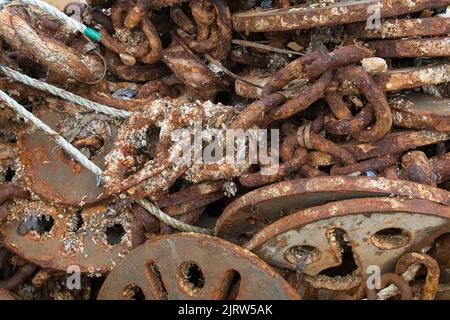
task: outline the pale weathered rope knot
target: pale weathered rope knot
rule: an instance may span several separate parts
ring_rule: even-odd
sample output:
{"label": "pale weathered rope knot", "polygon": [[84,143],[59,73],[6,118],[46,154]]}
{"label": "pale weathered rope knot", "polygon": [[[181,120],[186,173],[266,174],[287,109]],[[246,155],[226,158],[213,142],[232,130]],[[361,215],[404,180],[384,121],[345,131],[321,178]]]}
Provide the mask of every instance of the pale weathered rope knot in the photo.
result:
{"label": "pale weathered rope knot", "polygon": [[299,127],[297,133],[297,139],[300,146],[307,149],[313,149],[312,145],[311,144],[310,138],[311,124],[309,123],[305,125]]}

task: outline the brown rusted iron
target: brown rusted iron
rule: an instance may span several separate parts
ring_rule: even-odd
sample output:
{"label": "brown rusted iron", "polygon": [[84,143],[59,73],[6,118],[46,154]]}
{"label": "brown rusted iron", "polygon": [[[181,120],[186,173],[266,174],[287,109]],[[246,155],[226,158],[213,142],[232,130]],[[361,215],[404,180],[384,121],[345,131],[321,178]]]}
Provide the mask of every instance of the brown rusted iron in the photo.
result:
{"label": "brown rusted iron", "polygon": [[[181,299],[228,299],[232,298],[241,299],[300,299],[299,295],[289,285],[284,279],[254,255],[242,249],[223,240],[203,235],[189,234],[167,235],[150,241],[134,250],[113,270],[105,281],[97,298],[102,300],[119,299],[133,299],[132,289],[139,288],[145,297],[150,300]],[[193,273],[197,273],[197,279],[193,279]]]}
{"label": "brown rusted iron", "polygon": [[399,155],[389,155],[377,157],[364,161],[359,162],[353,165],[346,166],[344,167],[340,167],[336,165],[331,168],[330,173],[332,175],[344,175],[357,174],[357,173],[361,174],[369,170],[374,170],[379,172],[388,167],[393,165],[397,163],[399,159]]}
{"label": "brown rusted iron", "polygon": [[191,12],[196,25],[196,33],[195,37],[186,33],[182,30],[178,30],[178,35],[188,46],[193,51],[199,53],[210,53],[212,57],[218,60],[223,60],[227,57],[231,47],[232,32],[231,19],[231,13],[225,0],[203,0],[201,1],[195,0],[190,2]]}
{"label": "brown rusted iron", "polygon": [[427,252],[429,256],[430,256],[437,261],[440,266],[446,267],[450,265],[450,234],[447,233],[442,235],[436,239],[431,249]]}
{"label": "brown rusted iron", "polygon": [[393,195],[426,200],[445,205],[450,204],[450,199],[447,191],[411,182],[398,180],[393,180],[377,177],[356,177],[336,176],[334,177],[319,177],[307,179],[300,179],[281,182],[252,191],[235,200],[226,208],[216,224],[215,231],[218,236],[234,241],[242,241],[257,231],[291,212],[305,208],[319,205],[331,201],[371,196],[378,197]]}
{"label": "brown rusted iron", "polygon": [[141,65],[135,65],[129,66],[124,64],[115,54],[107,50],[105,57],[107,64],[112,73],[124,80],[129,81],[140,82],[144,82],[154,80],[159,78],[164,75],[168,73],[168,68],[163,64]]}
{"label": "brown rusted iron", "polygon": [[418,151],[412,151],[402,156],[402,177],[403,179],[429,185],[435,185],[432,169],[428,160],[424,152]]}
{"label": "brown rusted iron", "polygon": [[432,168],[434,174],[436,178],[436,181],[438,184],[446,181],[450,180],[450,153],[446,153],[446,154],[439,156],[434,157],[430,159],[430,164]]}
{"label": "brown rusted iron", "polygon": [[[148,92],[149,94],[143,98],[136,98],[127,99],[115,98],[111,96],[110,84],[106,81],[102,81],[95,87],[91,87],[90,93],[90,97],[93,101],[109,106],[113,107],[117,109],[122,109],[130,111],[138,111],[142,109],[151,104],[151,102],[158,98],[158,94],[156,92],[152,93]],[[130,89],[136,85],[130,84]],[[129,89],[125,87],[124,89]],[[150,83],[148,82],[146,85]]]}
{"label": "brown rusted iron", "polygon": [[26,281],[29,277],[33,275],[36,269],[35,265],[28,263],[24,260],[17,256],[10,257],[10,252],[3,245],[0,248],[0,270],[2,271],[2,275],[0,277],[0,300],[15,300],[8,290],[12,290],[16,289]]}
{"label": "brown rusted iron", "polygon": [[264,175],[260,172],[247,174],[240,177],[239,182],[244,186],[249,187],[253,187],[265,185],[278,181],[280,178],[291,175],[300,169],[304,165],[306,158],[307,150],[302,148],[297,148],[294,153],[292,159],[286,161],[281,163],[276,173],[271,175]]}
{"label": "brown rusted iron", "polygon": [[401,95],[396,97],[389,102],[393,110],[393,118],[394,124],[398,126],[419,129],[423,129],[443,131],[450,131],[450,99],[438,98],[429,95],[417,94],[410,94],[406,95]]}
{"label": "brown rusted iron", "polygon": [[[145,11],[141,14],[137,13],[135,9],[141,5],[138,2],[132,10],[132,1],[122,0],[115,2],[111,9],[111,18],[113,27],[115,31],[114,37],[110,35],[105,27],[101,27],[101,41],[104,46],[115,53],[119,54],[125,64],[133,65],[137,62],[135,58],[139,58],[144,64],[152,64],[158,62],[162,56],[162,44],[158,33],[150,19],[145,16]],[[130,30],[140,23],[141,32]],[[122,16],[127,13],[124,22]]]}
{"label": "brown rusted iron", "polygon": [[0,184],[0,224],[7,217],[8,213],[8,207],[10,203],[10,200],[24,198],[29,198],[30,196],[29,192],[23,188],[13,184]]}
{"label": "brown rusted iron", "polygon": [[174,73],[178,77],[185,83],[185,85],[191,88],[201,97],[206,99],[214,97],[216,93],[222,90],[223,84],[221,80],[198,58],[196,57],[188,47],[175,37],[175,42],[168,48],[163,51],[163,60]]}
{"label": "brown rusted iron", "polygon": [[[388,168],[383,172],[382,176],[389,178],[396,179],[400,178],[421,183],[432,185],[440,184],[450,179],[449,167],[450,159],[450,154],[448,153],[436,156],[430,159],[428,159],[424,153],[420,151],[411,151],[403,156],[402,163],[403,169],[399,171],[395,165]],[[365,167],[365,164],[373,163],[378,165],[377,158],[368,160],[359,163],[355,166]],[[386,155],[386,160],[391,157]],[[385,157],[379,157],[382,159]]]}
{"label": "brown rusted iron", "polygon": [[[372,143],[365,143],[361,144],[347,143],[342,145],[343,148],[347,150],[359,161],[381,156],[396,154],[423,146],[434,144],[440,141],[446,141],[450,136],[448,133],[444,132],[424,130],[415,131],[409,130],[390,133],[382,139]],[[322,152],[312,152],[308,154],[309,162],[312,166],[318,167],[331,165],[336,163],[336,159]]]}
{"label": "brown rusted iron", "polygon": [[[225,125],[231,123],[237,113],[237,108],[218,104],[214,104],[209,101],[203,103],[181,99],[171,99],[167,98],[155,100],[147,110],[135,114],[129,118],[124,126],[119,131],[114,144],[114,148],[106,158],[106,170],[104,174],[104,183],[108,194],[112,196],[127,191],[133,198],[141,198],[145,196],[153,197],[159,192],[168,189],[178,178],[182,177],[186,180],[194,183],[198,183],[210,180],[216,181],[241,175],[248,170],[249,163],[237,164],[224,162],[214,163],[192,163],[190,158],[181,160],[176,163],[172,160],[184,148],[185,138],[174,142],[171,136],[173,130],[163,130],[159,135],[159,141],[154,152],[155,159],[138,160],[137,154],[142,143],[146,146],[147,137],[137,132],[146,132],[151,128],[164,128],[168,125],[173,129],[182,128],[193,131],[196,123],[201,122],[204,127],[220,129]],[[136,165],[138,161],[143,161],[144,165],[142,169],[134,172],[129,169]]]}
{"label": "brown rusted iron", "polygon": [[317,59],[305,66],[305,72],[308,79],[314,79],[329,70],[345,65],[360,61],[364,58],[370,57],[374,54],[371,50],[364,47],[358,46],[342,46],[332,52]]}
{"label": "brown rusted iron", "polygon": [[[63,11],[103,35],[97,44],[29,4],[4,5],[0,13],[0,63],[19,72],[109,107],[133,112],[128,119],[115,119],[5,77],[0,79],[0,88],[43,121],[103,170],[102,178],[91,174],[36,128],[23,125],[23,119],[7,106],[0,105],[0,284],[22,299],[94,299],[104,279],[89,280],[91,276],[105,275],[118,265],[105,282],[99,298],[255,298],[364,299],[437,298],[445,297],[449,273],[450,166],[448,109],[450,70],[448,59],[448,0],[332,1],[300,1],[154,0],[94,0],[83,3],[68,3]],[[146,198],[166,214],[183,223],[213,230],[215,235],[244,246],[244,250],[216,238],[184,234],[134,202]],[[430,255],[431,277],[416,264],[399,276],[390,274],[412,251]],[[369,276],[367,266],[380,265],[385,288],[366,292]],[[67,266],[81,266],[81,290],[64,289]],[[251,248],[265,263],[246,251]]]}
{"label": "brown rusted iron", "polygon": [[[429,85],[434,85],[450,81],[450,64],[441,64],[419,67],[401,68],[378,73],[373,75],[375,82],[386,91],[394,91],[403,89],[414,88]],[[261,89],[244,82],[237,80],[235,84],[236,93],[246,98],[256,99],[263,95]],[[266,74],[265,69],[258,72],[254,71],[243,75],[243,78],[259,85],[264,86],[269,83],[269,75]],[[300,93],[305,87],[301,85],[285,88],[283,94],[288,97],[294,97]],[[344,90],[342,93],[351,93]],[[282,86],[286,86],[290,81]]]}
{"label": "brown rusted iron", "polygon": [[[399,256],[413,250],[418,250],[427,246],[438,236],[448,231],[448,220],[450,216],[450,207],[438,204],[425,200],[393,198],[361,198],[328,203],[324,205],[302,210],[280,219],[257,233],[244,247],[254,252],[271,265],[282,268],[296,269],[303,252],[304,264],[303,273],[306,281],[316,288],[325,288],[333,290],[347,290],[360,284],[367,275],[365,271],[369,265],[378,265],[383,273],[392,270]],[[347,250],[353,257],[354,267],[348,267],[345,276],[337,277],[330,276],[326,271],[343,263],[343,250]]]}
{"label": "brown rusted iron", "polygon": [[365,24],[347,26],[347,30],[352,33],[356,33],[357,38],[365,39],[382,38],[382,39],[412,37],[430,36],[445,35],[450,33],[450,19],[448,18],[436,16],[438,17],[409,19],[387,19],[381,22],[378,28],[368,29]]}
{"label": "brown rusted iron", "polygon": [[11,300],[18,300],[18,297],[13,293],[9,291],[4,289],[0,289],[0,300],[4,301]]}
{"label": "brown rusted iron", "polygon": [[440,272],[438,263],[431,257],[429,255],[421,253],[412,252],[401,256],[396,265],[395,269],[395,273],[400,275],[404,273],[408,268],[414,264],[420,264],[426,266],[427,272],[426,279],[421,292],[421,300],[434,300],[437,291],[437,287],[439,283]]}
{"label": "brown rusted iron", "polygon": [[381,17],[387,17],[405,14],[420,11],[431,8],[441,7],[447,5],[446,1],[436,1],[422,0],[409,3],[404,0],[397,0],[393,1],[382,1],[375,5],[370,1],[361,2],[359,1],[348,1],[336,3],[325,6],[308,6],[308,5],[288,7],[279,9],[260,9],[237,13],[233,14],[233,26],[234,30],[244,32],[265,32],[315,28],[323,26],[337,25],[368,20],[374,13],[379,8]]}
{"label": "brown rusted iron", "polygon": [[346,67],[338,70],[338,76],[342,82],[342,80],[346,79],[355,84],[366,98],[376,120],[376,122],[372,125],[370,129],[364,129],[356,132],[352,132],[352,136],[358,141],[367,142],[379,140],[383,137],[390,131],[392,124],[392,114],[391,109],[384,94],[370,75],[360,68],[356,67]]}
{"label": "brown rusted iron", "polygon": [[[400,300],[412,300],[412,289],[404,279],[400,276],[394,273],[386,273],[381,276],[380,280],[380,284],[381,288],[380,289],[386,288],[389,284],[393,284],[399,289],[400,293]],[[367,300],[378,300],[376,289],[370,289],[366,288]]]}
{"label": "brown rusted iron", "polygon": [[[57,203],[78,206],[95,203],[105,197],[103,187],[98,186],[96,175],[86,169],[66,155],[49,137],[34,127],[29,127],[22,130],[19,140],[20,159],[25,168],[24,177],[30,190],[44,198]],[[89,159],[99,166],[104,167],[104,158],[111,149],[113,142],[113,138],[118,130],[115,124],[99,119],[99,126],[103,124],[109,128],[110,134],[106,131],[103,137],[103,144],[101,148],[94,153],[94,155]],[[69,119],[73,119],[68,114],[47,110],[43,107],[34,113],[43,121],[52,128],[57,130],[63,123]],[[95,121],[95,117],[89,119],[89,122]],[[72,183],[67,183],[69,178]],[[82,127],[77,130],[82,130]]]}
{"label": "brown rusted iron", "polygon": [[31,57],[51,70],[66,77],[77,81],[86,82],[92,82],[100,79],[104,71],[104,67],[100,58],[96,55],[92,53],[88,54],[83,53],[82,48],[78,48],[70,47],[33,28],[26,13],[22,9],[14,7],[9,7],[0,11],[0,34],[2,38],[17,50],[24,52]]}
{"label": "brown rusted iron", "polygon": [[309,107],[313,103],[319,99],[324,96],[326,88],[332,80],[333,74],[331,70],[329,70],[321,76],[310,86],[300,95],[288,101],[282,105],[276,108],[270,110],[264,117],[261,125],[264,127],[273,121],[278,120],[285,119]]}
{"label": "brown rusted iron", "polygon": [[62,207],[49,205],[39,201],[25,201],[13,203],[9,207],[9,214],[6,222],[0,226],[0,233],[4,238],[4,245],[13,252],[20,255],[42,267],[65,271],[69,265],[78,265],[82,272],[97,274],[109,271],[119,261],[127,254],[131,246],[130,236],[131,216],[125,208],[118,216],[107,216],[107,205],[102,204],[81,210],[77,210],[72,207]]}
{"label": "brown rusted iron", "polygon": [[386,40],[376,40],[368,42],[369,47],[374,50],[376,55],[380,57],[387,57],[391,58],[398,57],[443,57],[450,56],[450,37],[442,37],[440,38],[432,38],[408,39]]}

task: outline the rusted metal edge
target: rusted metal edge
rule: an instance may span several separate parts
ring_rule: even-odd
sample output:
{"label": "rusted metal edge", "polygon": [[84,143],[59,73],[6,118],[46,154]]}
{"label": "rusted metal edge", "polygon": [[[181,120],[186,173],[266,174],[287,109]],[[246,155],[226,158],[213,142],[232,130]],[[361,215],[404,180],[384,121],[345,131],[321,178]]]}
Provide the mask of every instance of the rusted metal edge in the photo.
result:
{"label": "rusted metal edge", "polygon": [[364,1],[347,1],[324,7],[306,7],[297,6],[278,9],[258,10],[254,10],[233,14],[233,27],[235,31],[246,32],[263,32],[282,31],[300,29],[309,29],[324,26],[345,24],[355,22],[366,21],[379,7],[381,17],[387,17],[396,16],[432,8],[442,7],[448,5],[448,1],[444,0],[423,0],[413,1],[403,0],[379,1],[368,0]]}
{"label": "rusted metal edge", "polygon": [[361,198],[359,199],[352,199],[329,203],[324,205],[302,210],[278,220],[255,235],[244,247],[249,250],[253,250],[272,238],[289,230],[302,227],[310,223],[332,217],[344,216],[354,214],[363,214],[384,213],[388,214],[394,212],[417,213],[441,217],[446,219],[450,219],[450,207],[424,200],[414,199],[386,198]]}

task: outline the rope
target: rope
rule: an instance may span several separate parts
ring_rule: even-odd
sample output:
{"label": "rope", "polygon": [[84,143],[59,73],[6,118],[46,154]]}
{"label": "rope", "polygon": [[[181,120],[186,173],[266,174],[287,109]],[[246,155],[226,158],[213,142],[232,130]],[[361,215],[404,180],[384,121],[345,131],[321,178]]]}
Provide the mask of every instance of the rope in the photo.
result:
{"label": "rope", "polygon": [[[16,0],[17,2],[22,4],[35,6],[64,23],[73,30],[78,31],[84,34],[96,42],[100,41],[101,37],[100,33],[94,29],[90,28],[70,17],[65,14],[55,7],[43,1],[39,0]],[[0,0],[0,5],[3,5],[7,3],[11,2],[11,0]]]}
{"label": "rope", "polygon": [[[52,139],[65,151],[78,161],[81,165],[98,176],[101,177],[103,173],[102,169],[100,168],[92,162],[78,150],[51,128],[13,99],[0,89],[0,100],[2,100],[15,111],[28,120],[45,133]],[[137,201],[137,203],[166,224],[181,231],[208,234],[213,234],[212,230],[193,226],[182,222],[169,216],[147,200],[143,199]]]}
{"label": "rope", "polygon": [[0,89],[0,99],[6,103],[15,111],[34,124],[37,128],[41,130],[51,137],[56,143],[68,153],[72,156],[86,168],[94,173],[98,176],[101,176],[103,172],[98,166],[93,163],[84,155],[56,132],[27,110],[8,95]]}
{"label": "rope", "polygon": [[133,113],[133,112],[122,110],[120,110],[97,103],[84,98],[69,92],[63,89],[54,86],[39,80],[34,79],[14,70],[9,68],[5,66],[0,65],[0,71],[7,76],[17,81],[25,84],[40,90],[47,92],[53,95],[58,96],[71,102],[85,107],[89,109],[115,117],[126,118],[130,117]]}
{"label": "rope", "polygon": [[213,230],[193,226],[180,221],[168,215],[162,211],[146,199],[143,199],[135,201],[153,215],[165,223],[176,229],[188,232],[201,233],[211,235],[213,235]]}

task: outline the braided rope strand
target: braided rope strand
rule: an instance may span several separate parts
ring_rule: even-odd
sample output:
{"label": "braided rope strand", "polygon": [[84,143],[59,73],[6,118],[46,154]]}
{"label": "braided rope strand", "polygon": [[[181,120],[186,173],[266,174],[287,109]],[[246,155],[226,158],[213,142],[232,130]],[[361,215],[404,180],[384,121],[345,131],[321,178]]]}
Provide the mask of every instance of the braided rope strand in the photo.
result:
{"label": "braided rope strand", "polygon": [[134,113],[129,111],[124,110],[120,110],[97,103],[84,98],[67,91],[44,82],[30,77],[7,67],[0,65],[0,71],[8,77],[37,89],[47,92],[53,95],[58,96],[73,103],[83,106],[87,108],[110,116],[122,118],[128,118]]}

